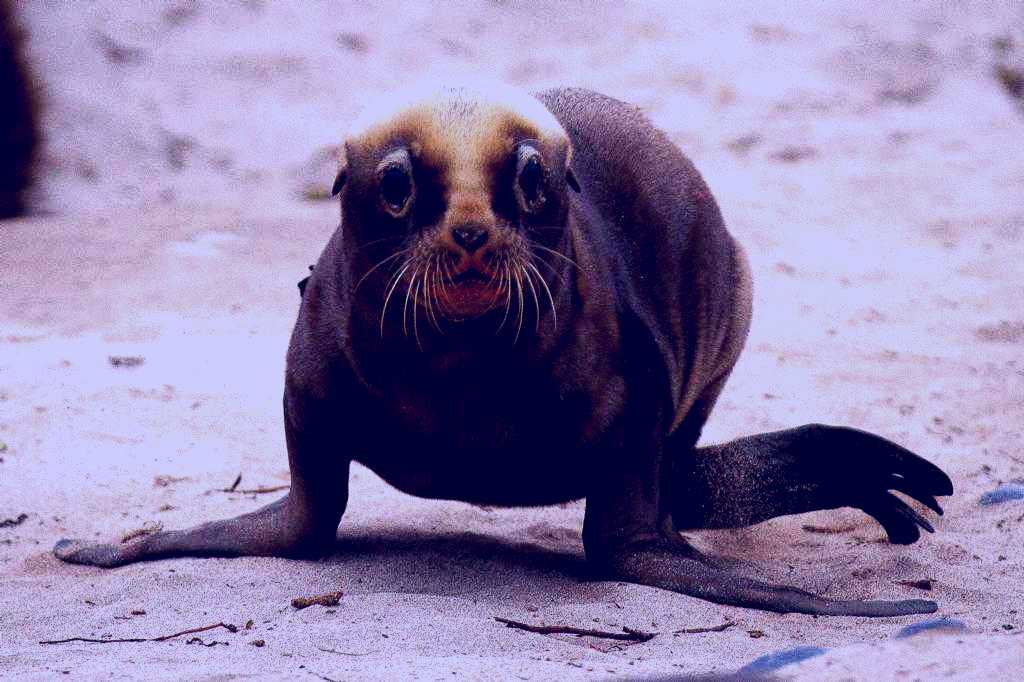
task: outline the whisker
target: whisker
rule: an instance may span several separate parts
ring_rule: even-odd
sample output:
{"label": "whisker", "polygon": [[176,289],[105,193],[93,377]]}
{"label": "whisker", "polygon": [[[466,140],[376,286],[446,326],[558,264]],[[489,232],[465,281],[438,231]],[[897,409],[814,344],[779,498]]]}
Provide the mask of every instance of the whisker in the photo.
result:
{"label": "whisker", "polygon": [[435,269],[434,283],[433,284],[432,289],[434,300],[440,312],[443,314],[444,309],[443,309],[441,300],[438,295],[438,291],[440,290],[440,295],[445,296],[447,292],[444,286],[442,271],[443,263],[440,255],[437,260],[438,265]]}
{"label": "whisker", "polygon": [[560,252],[541,245],[531,240],[530,243],[531,248],[536,248],[551,254],[564,260],[578,269],[581,269],[577,263]]}
{"label": "whisker", "polygon": [[520,264],[520,271],[524,276],[528,285],[529,285],[535,306],[535,333],[539,330],[540,314],[539,301],[537,295],[536,290],[532,281],[532,277],[528,271]]}
{"label": "whisker", "polygon": [[433,286],[431,285],[431,281],[426,272],[424,276],[424,298],[427,311],[428,317],[432,325],[440,334],[444,334],[433,308],[433,300],[436,296],[436,282],[439,276],[439,258],[435,255],[428,266],[427,272],[429,273],[430,264],[434,265]]}
{"label": "whisker", "polygon": [[498,286],[494,287],[495,280],[498,276],[500,266],[494,268],[487,284],[487,287],[493,288],[492,298],[487,305],[489,310],[496,302],[502,291],[501,280],[498,281]]}
{"label": "whisker", "polygon": [[426,281],[425,278],[421,278],[420,282],[416,284],[416,289],[413,295],[414,300],[413,303],[413,318],[414,336],[418,349],[422,352],[423,349],[420,340],[418,333],[418,326],[417,322],[418,318],[418,295],[420,288],[420,283]]}
{"label": "whisker", "polygon": [[451,299],[448,294],[449,288],[453,288],[457,285],[454,280],[454,268],[455,264],[454,259],[450,253],[446,252],[444,256],[445,273],[447,280],[447,284],[444,285],[443,292],[445,299],[450,305]]}
{"label": "whisker", "polygon": [[375,265],[360,278],[353,290],[353,294],[359,287],[367,277],[368,277],[376,270],[388,262],[405,254],[413,249],[408,248],[391,255],[381,261]]}
{"label": "whisker", "polygon": [[[424,298],[424,305],[428,310],[428,322],[430,321],[429,310],[429,303],[427,293],[427,287],[430,270],[432,263],[432,259],[428,257],[422,279]],[[414,298],[414,305],[416,301]]]}
{"label": "whisker", "polygon": [[372,246],[386,241],[390,241],[400,239],[405,239],[407,235],[393,235],[391,236],[377,239],[366,243],[360,246],[356,249],[356,252],[364,250]]}
{"label": "whisker", "polygon": [[509,313],[511,305],[511,280],[510,273],[507,262],[503,260],[503,277],[502,281],[508,280],[508,283],[505,288],[506,292],[506,300],[505,313],[499,326],[495,333],[496,335],[500,332],[504,325]]}
{"label": "whisker", "polygon": [[553,328],[557,328],[557,314],[555,305],[551,291],[538,269],[531,262],[527,262],[526,266],[535,272],[541,284],[544,288],[549,298],[553,319]]}
{"label": "whisker", "polygon": [[[494,284],[495,280],[498,275],[498,268],[494,268],[491,274],[491,276],[488,282],[488,286],[492,286]],[[506,257],[502,255],[502,264],[504,264]]]}
{"label": "whisker", "polygon": [[518,271],[516,271],[515,276],[517,285],[518,309],[518,321],[516,334],[513,341],[513,346],[517,343],[522,327],[524,312],[524,300],[522,282]]}
{"label": "whisker", "polygon": [[448,279],[449,285],[454,286],[454,280],[452,272],[453,263],[453,259],[450,253],[445,252],[443,262],[445,268],[445,272]]}
{"label": "whisker", "polygon": [[542,264],[550,270],[560,281],[563,287],[567,286],[566,280],[562,273],[555,269],[552,265],[542,258],[537,257],[535,254],[531,254],[531,261],[538,262]]}
{"label": "whisker", "polygon": [[413,285],[416,281],[419,273],[419,266],[418,266],[411,277],[407,286],[407,292],[403,308],[403,335],[407,337],[408,336],[407,329],[407,314],[409,301]]}
{"label": "whisker", "polygon": [[383,336],[385,315],[391,297],[405,272],[412,266],[413,262],[412,260],[408,260],[398,273],[394,276],[393,283],[385,298],[381,313],[380,324],[380,332],[382,338]]}

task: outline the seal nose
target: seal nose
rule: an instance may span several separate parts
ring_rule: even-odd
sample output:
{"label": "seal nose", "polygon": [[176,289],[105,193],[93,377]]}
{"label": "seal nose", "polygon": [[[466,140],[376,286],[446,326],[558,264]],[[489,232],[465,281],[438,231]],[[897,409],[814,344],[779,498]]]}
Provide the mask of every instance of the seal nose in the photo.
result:
{"label": "seal nose", "polygon": [[480,248],[488,240],[488,233],[483,227],[475,225],[465,225],[452,229],[452,236],[455,242],[471,254]]}

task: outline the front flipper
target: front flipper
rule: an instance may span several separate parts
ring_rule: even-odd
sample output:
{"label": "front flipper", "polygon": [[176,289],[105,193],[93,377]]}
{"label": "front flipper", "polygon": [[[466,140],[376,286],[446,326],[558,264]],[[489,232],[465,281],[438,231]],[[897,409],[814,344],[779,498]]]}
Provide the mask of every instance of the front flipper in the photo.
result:
{"label": "front flipper", "polygon": [[612,578],[670,590],[720,604],[784,613],[799,613],[819,615],[875,617],[888,617],[932,613],[937,610],[937,603],[928,600],[879,601],[831,600],[794,587],[771,584],[746,577],[716,565],[712,559],[702,554],[683,540],[658,538],[638,542],[613,551],[603,566]]}
{"label": "front flipper", "polygon": [[893,544],[910,544],[920,538],[920,528],[933,533],[930,522],[889,491],[901,492],[942,515],[936,496],[952,495],[951,479],[939,468],[910,451],[883,438],[857,429],[812,424],[792,429],[743,438],[724,444],[696,449],[691,457],[679,457],[675,463],[672,514],[676,527],[688,529],[742,527],[780,516],[841,507],[859,508],[880,522]]}
{"label": "front flipper", "polygon": [[110,568],[136,562],[183,556],[239,556],[244,555],[277,556],[293,558],[313,558],[327,553],[334,544],[337,519],[333,519],[333,526],[311,523],[307,513],[298,508],[295,501],[287,496],[256,511],[229,519],[205,523],[190,529],[157,532],[130,543],[118,544],[90,544],[84,541],[67,539],[60,540],[54,548],[54,554],[60,559],[69,563],[91,565]]}
{"label": "front flipper", "polygon": [[55,556],[65,562],[110,568],[136,562],[184,556],[274,556],[292,558],[313,558],[329,553],[335,544],[338,524],[347,504],[349,461],[336,452],[334,432],[325,429],[324,409],[308,400],[297,410],[301,397],[293,396],[285,401],[285,432],[291,471],[291,483],[288,495],[258,510],[232,518],[202,524],[189,529],[156,532],[129,543],[113,544],[92,544],[83,540],[61,539],[53,549]]}
{"label": "front flipper", "polygon": [[[667,514],[675,508],[688,508],[680,498],[679,469],[663,459],[663,452],[656,442],[635,440],[630,447],[598,457],[587,496],[583,538],[588,562],[602,577],[661,588],[722,604],[786,613],[792,612],[819,615],[887,617],[936,612],[936,602],[921,600],[885,601],[831,600],[791,586],[769,584],[743,575],[735,569],[700,553],[677,533]],[[725,509],[724,501],[736,501],[736,512],[730,511],[729,522],[752,523],[761,519],[759,510],[767,503],[772,514],[793,512],[785,504],[789,494],[802,494],[803,488],[812,489],[803,478],[787,473],[778,478],[786,483],[769,488],[776,492],[767,501],[755,499],[749,506],[740,498],[757,494],[763,484],[772,480],[771,463],[754,469],[747,480],[745,467],[750,465],[741,458],[717,459],[717,464],[730,467],[703,478],[702,501],[712,501],[711,510]],[[779,438],[779,451],[788,451],[783,445],[792,439]],[[905,520],[900,529],[917,525],[902,516]],[[747,448],[729,452],[750,454]],[[737,486],[735,477],[748,481]]]}

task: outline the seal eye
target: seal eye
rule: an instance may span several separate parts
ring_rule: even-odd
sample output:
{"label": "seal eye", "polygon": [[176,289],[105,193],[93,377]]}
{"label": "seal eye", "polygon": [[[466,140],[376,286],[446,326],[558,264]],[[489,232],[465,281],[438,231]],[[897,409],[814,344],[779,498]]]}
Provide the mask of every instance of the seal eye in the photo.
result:
{"label": "seal eye", "polygon": [[380,189],[383,200],[394,213],[401,213],[411,194],[411,180],[403,168],[392,166],[386,170],[381,180]]}
{"label": "seal eye", "polygon": [[519,149],[517,168],[517,193],[522,209],[528,212],[536,212],[545,201],[544,188],[545,173],[540,154],[535,148],[529,145],[524,145]]}
{"label": "seal eye", "polygon": [[540,185],[542,178],[542,170],[539,161],[534,157],[528,160],[524,166],[519,178],[519,183],[525,197],[529,200],[535,200],[540,195]]}
{"label": "seal eye", "polygon": [[404,149],[398,149],[388,154],[380,163],[377,170],[380,198],[383,207],[392,217],[401,218],[407,214],[416,190],[412,174],[412,166],[409,152]]}

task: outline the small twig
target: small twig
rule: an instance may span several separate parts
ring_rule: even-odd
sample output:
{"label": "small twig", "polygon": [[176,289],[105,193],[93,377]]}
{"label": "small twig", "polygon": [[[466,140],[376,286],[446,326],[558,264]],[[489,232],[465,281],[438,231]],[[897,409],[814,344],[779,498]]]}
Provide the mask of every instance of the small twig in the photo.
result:
{"label": "small twig", "polygon": [[695,634],[702,633],[721,632],[727,630],[727,629],[736,625],[736,623],[732,621],[727,621],[717,626],[689,628],[676,631],[673,633],[674,635],[683,634]]}
{"label": "small twig", "polygon": [[218,628],[224,628],[233,633],[238,632],[238,627],[234,625],[221,622],[208,626],[190,629],[171,634],[153,638],[98,639],[91,638],[75,637],[58,640],[39,641],[40,644],[60,644],[73,642],[77,641],[91,643],[127,643],[150,642],[160,642],[169,640],[183,635],[200,633]]}
{"label": "small twig", "polygon": [[226,488],[227,492],[234,492],[238,487],[241,482],[242,478],[242,474],[240,472],[237,477],[229,488]]}
{"label": "small twig", "polygon": [[217,640],[213,640],[208,643],[204,642],[201,638],[197,637],[193,637],[186,641],[186,645],[197,644],[207,648],[211,648],[219,644],[225,645],[226,646],[230,644],[227,642],[222,642]]}
{"label": "small twig", "polygon": [[40,641],[39,644],[60,644],[74,642],[99,643],[133,643],[155,641],[150,639],[142,638],[114,639],[99,639],[76,637],[59,640],[54,640]]}
{"label": "small twig", "polygon": [[334,649],[317,646],[317,649],[323,652],[331,653],[336,654],[347,656],[364,656],[372,654],[378,651],[371,651],[360,653],[339,651]]}
{"label": "small twig", "polygon": [[176,483],[188,480],[188,477],[178,477],[170,475],[159,475],[154,477],[153,483],[155,487],[168,487]]}
{"label": "small twig", "polygon": [[295,608],[300,610],[315,605],[320,605],[326,607],[333,607],[339,604],[340,599],[343,595],[343,591],[337,591],[311,597],[299,597],[295,598],[291,601],[291,605]]}
{"label": "small twig", "polygon": [[20,513],[17,517],[4,519],[0,523],[0,528],[12,527],[17,526],[24,522],[29,516],[25,513]]}
{"label": "small twig", "polygon": [[238,627],[234,625],[221,622],[219,623],[203,627],[191,629],[173,634],[155,638],[151,641],[163,641],[187,634],[193,634],[210,630],[222,627],[235,634],[238,630]]}
{"label": "small twig", "polygon": [[655,637],[659,633],[649,633],[636,630],[623,626],[623,632],[611,632],[586,629],[563,625],[543,626],[535,626],[499,617],[494,617],[495,620],[511,628],[520,629],[539,634],[570,634],[578,636],[587,636],[626,641],[645,642]]}
{"label": "small twig", "polygon": [[895,581],[895,584],[923,590],[929,591],[933,588],[934,579],[930,578],[914,580],[903,580]]}
{"label": "small twig", "polygon": [[217,489],[217,492],[244,494],[264,494],[277,492],[289,489],[291,485],[279,485],[281,486],[263,487],[263,486],[251,489],[236,489],[235,487],[229,488]]}

